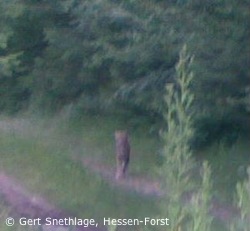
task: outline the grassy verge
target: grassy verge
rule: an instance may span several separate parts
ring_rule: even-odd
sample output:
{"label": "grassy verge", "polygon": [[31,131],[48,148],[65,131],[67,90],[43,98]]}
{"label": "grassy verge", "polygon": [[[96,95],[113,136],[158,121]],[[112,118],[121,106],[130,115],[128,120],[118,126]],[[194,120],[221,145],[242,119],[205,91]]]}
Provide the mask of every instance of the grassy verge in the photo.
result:
{"label": "grassy verge", "polygon": [[[91,173],[79,163],[74,162],[70,157],[74,154],[97,158],[107,163],[114,164],[113,132],[114,126],[108,121],[102,123],[99,119],[93,118],[87,118],[81,122],[75,123],[66,123],[62,121],[38,122],[32,122],[26,126],[22,126],[17,129],[10,129],[6,131],[0,130],[0,169],[19,180],[23,185],[31,191],[46,198],[54,204],[63,209],[80,217],[88,217],[100,220],[104,217],[143,217],[152,215],[156,213],[156,200],[152,198],[150,199],[134,193],[129,193],[119,189],[111,187],[99,177]],[[132,140],[134,148],[134,155],[132,164],[131,171],[140,172],[140,171],[149,173],[153,169],[149,167],[154,158],[152,154],[152,141],[147,143],[134,140],[132,135]],[[142,138],[144,141],[149,138]]]}
{"label": "grassy verge", "polygon": [[[29,118],[29,123],[14,124],[14,128],[2,129],[0,123],[0,171],[3,170],[20,181],[26,187],[31,191],[47,199],[57,206],[80,217],[92,217],[100,220],[104,217],[139,217],[152,216],[157,213],[157,199],[145,197],[134,193],[125,192],[121,189],[111,187],[99,177],[91,173],[80,164],[72,161],[71,156],[75,155],[96,158],[111,166],[115,164],[113,130],[127,128],[131,133],[132,153],[132,159],[129,173],[136,174],[144,174],[152,176],[157,176],[156,164],[157,160],[157,153],[160,146],[158,141],[146,135],[146,129],[135,130],[111,118],[91,117],[84,117],[79,121],[54,118],[47,121],[33,118]],[[216,145],[202,152],[201,159],[208,159],[212,168],[212,176],[217,194],[226,201],[230,201],[235,190],[236,181],[245,179],[244,169],[250,162],[249,153],[249,144],[243,141],[238,143],[231,149]],[[1,225],[8,211],[8,206],[0,204],[1,214],[0,221]],[[13,124],[13,120],[2,118],[1,121]],[[5,226],[0,226],[0,230],[9,231]]]}

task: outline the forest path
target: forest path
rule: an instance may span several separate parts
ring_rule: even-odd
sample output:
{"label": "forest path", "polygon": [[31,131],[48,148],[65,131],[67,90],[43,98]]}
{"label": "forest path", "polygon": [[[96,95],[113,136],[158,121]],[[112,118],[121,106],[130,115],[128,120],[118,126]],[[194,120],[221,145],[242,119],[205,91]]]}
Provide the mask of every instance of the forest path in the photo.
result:
{"label": "forest path", "polygon": [[[134,191],[139,194],[145,196],[162,198],[166,193],[167,195],[167,190],[164,190],[160,187],[161,185],[160,181],[153,180],[143,176],[133,175],[129,174],[124,178],[120,180],[115,180],[115,169],[110,166],[104,164],[93,159],[81,158],[81,161],[83,165],[95,174],[98,174],[112,186],[121,188],[124,190],[132,192]],[[236,208],[231,205],[226,204],[213,197],[210,211],[212,216],[217,219],[226,224],[234,218],[238,216],[239,212]],[[182,202],[184,204],[190,202],[192,194],[185,197]]]}
{"label": "forest path", "polygon": [[[5,173],[4,169],[0,169],[0,199],[2,204],[7,206],[8,210],[8,214],[18,220],[20,217],[31,218],[41,218],[41,223],[44,224],[46,218],[48,217],[56,219],[62,219],[71,217],[74,218],[74,217],[66,211],[63,211],[55,206],[44,198],[36,195],[30,192],[17,180],[13,177]],[[5,118],[0,120],[0,131],[4,134],[8,134],[15,135],[12,137],[23,137],[28,138],[36,135],[40,136],[41,132],[38,127],[33,127],[29,120],[25,119],[13,119]],[[65,226],[59,226],[44,225],[40,226],[34,226],[34,230],[51,231],[67,231],[72,230]],[[100,227],[95,227],[91,226],[89,227],[77,226],[73,231],[106,231],[106,228]]]}
{"label": "forest path", "polygon": [[[123,190],[135,192],[142,195],[147,196],[154,196],[158,197],[164,195],[164,191],[161,189],[160,185],[160,181],[155,180],[145,176],[131,174],[129,173],[123,178],[119,180],[115,179],[115,168],[108,165],[106,165],[100,160],[99,160],[92,158],[79,158],[82,163],[84,167],[85,167],[95,174],[98,174],[112,186],[122,188]],[[74,159],[77,160],[77,158]]]}
{"label": "forest path", "polygon": [[[105,164],[100,160],[90,157],[81,157],[76,154],[78,153],[73,153],[72,158],[74,161],[82,163],[83,167],[87,169],[94,174],[101,176],[101,178],[107,182],[113,187],[118,187],[128,191],[135,192],[144,196],[157,197],[161,197],[164,193],[160,186],[160,181],[152,180],[147,177],[138,175],[129,174],[124,179],[118,180],[114,179],[115,171],[114,167]],[[0,173],[0,194],[4,195],[5,200],[10,204],[14,211],[18,212],[19,215],[25,213],[32,217],[38,215],[42,217],[50,215],[53,217],[61,216],[62,212],[51,205],[42,198],[36,197],[28,192],[15,180],[3,173]],[[5,119],[0,121],[0,129],[1,131],[18,135],[26,135],[31,136],[33,132],[37,130],[32,127],[34,124],[25,119]],[[238,213],[236,209],[230,205],[224,204],[213,198],[212,205],[211,214],[216,218],[227,224],[233,217],[237,216]],[[83,228],[78,230],[84,230],[88,231],[93,230],[100,230],[96,229]],[[50,231],[57,231],[55,229]]]}
{"label": "forest path", "polygon": [[[55,226],[45,225],[45,219],[49,217],[53,219],[62,219],[66,218],[73,217],[57,208],[43,198],[35,195],[26,190],[22,185],[13,178],[7,175],[3,172],[0,172],[0,197],[9,208],[9,214],[16,219],[18,219],[21,217],[32,219],[40,218],[42,226],[39,228],[42,228],[42,231],[67,231],[70,229],[65,226]],[[74,231],[104,231],[104,229],[102,228],[77,226]],[[38,229],[38,226],[33,227]]]}
{"label": "forest path", "polygon": [[[80,144],[74,140],[72,141],[67,140],[64,142],[72,142],[76,146],[72,151],[72,159],[77,162],[80,161],[84,167],[93,173],[99,175],[109,183],[113,186],[117,186],[122,188],[127,191],[133,191],[146,196],[161,196],[164,194],[160,187],[160,181],[153,179],[144,175],[136,175],[132,173],[123,179],[117,180],[115,178],[115,170],[114,166],[105,165],[103,161],[99,157],[99,159],[91,157],[81,157],[81,151]],[[44,142],[48,142],[49,139],[45,133],[38,127],[36,128],[37,125],[27,119],[7,119],[0,119],[0,130],[7,133],[14,134],[18,136],[27,137],[28,140],[31,137],[38,137],[44,140]],[[50,134],[46,127],[46,132]]]}

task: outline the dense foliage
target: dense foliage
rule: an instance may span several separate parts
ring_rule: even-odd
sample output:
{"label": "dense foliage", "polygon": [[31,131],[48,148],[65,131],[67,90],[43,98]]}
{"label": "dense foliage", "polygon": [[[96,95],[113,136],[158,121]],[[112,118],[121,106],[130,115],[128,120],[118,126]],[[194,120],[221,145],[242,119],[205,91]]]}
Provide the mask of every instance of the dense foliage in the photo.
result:
{"label": "dense foliage", "polygon": [[186,43],[190,51],[195,56],[192,69],[196,77],[192,87],[195,95],[196,128],[200,143],[208,142],[210,139],[223,137],[225,133],[230,134],[229,140],[235,139],[239,132],[245,131],[249,112],[249,93],[250,25],[249,0],[202,0],[101,0],[52,0],[10,0],[0,2],[0,110],[12,113],[29,108],[51,112],[57,111],[68,105],[73,105],[76,113],[94,112],[99,113],[107,112],[112,113],[120,112],[125,116],[135,118],[146,117],[151,124],[162,120],[164,87],[166,83],[174,82],[175,67],[181,47]]}

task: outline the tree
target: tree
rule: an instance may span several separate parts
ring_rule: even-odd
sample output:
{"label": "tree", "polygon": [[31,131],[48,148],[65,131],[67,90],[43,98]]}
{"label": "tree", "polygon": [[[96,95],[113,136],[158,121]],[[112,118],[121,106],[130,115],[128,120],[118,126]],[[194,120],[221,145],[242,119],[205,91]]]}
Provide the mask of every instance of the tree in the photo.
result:
{"label": "tree", "polygon": [[208,144],[212,141],[227,137],[230,143],[237,139],[242,132],[246,133],[250,129],[246,125],[248,116],[247,105],[243,103],[250,81],[248,68],[250,59],[250,55],[249,36],[250,38],[249,22],[250,15],[248,9],[249,5],[249,1],[238,1],[232,0],[228,1],[222,0],[216,0],[214,1],[191,1],[189,5],[191,12],[198,14],[197,21],[193,20],[196,26],[194,37],[190,40],[189,46],[196,58],[193,67],[196,74],[200,77],[195,80],[194,85],[197,98],[195,103],[201,113],[198,115],[196,120],[198,136],[197,143],[203,144]]}
{"label": "tree", "polygon": [[[4,111],[11,102],[16,111],[28,104],[31,97],[32,104],[43,109],[58,111],[67,104],[72,104],[82,113],[92,110],[99,113],[106,112],[114,113],[122,111],[123,117],[129,115],[138,121],[140,116],[146,117],[151,125],[159,124],[163,121],[162,110],[164,103],[162,96],[165,90],[165,84],[173,82],[176,64],[178,60],[178,53],[181,48],[182,44],[186,42],[196,57],[192,68],[199,77],[194,80],[191,87],[196,96],[194,104],[197,109],[195,127],[197,135],[196,144],[203,145],[230,135],[229,141],[234,141],[242,131],[246,132],[250,129],[245,125],[249,114],[247,101],[249,84],[249,45],[248,41],[250,36],[248,1],[224,0],[217,0],[200,2],[195,0],[185,1],[154,1],[150,0],[138,1],[89,0],[83,1],[61,0],[49,1],[14,0],[1,3],[3,11],[1,15],[1,68],[2,80],[5,91],[1,93],[0,107]],[[9,77],[5,76],[7,70]]]}
{"label": "tree", "polygon": [[45,45],[43,35],[43,28],[39,23],[39,19],[33,14],[29,10],[23,2],[17,0],[13,1],[3,2],[0,7],[3,12],[1,15],[3,24],[1,29],[0,40],[2,41],[0,49],[0,81],[1,85],[0,98],[0,107],[1,111],[6,111],[12,113],[14,113],[18,111],[28,104],[32,89],[31,81],[28,75],[32,69],[34,63],[34,59],[40,54]]}

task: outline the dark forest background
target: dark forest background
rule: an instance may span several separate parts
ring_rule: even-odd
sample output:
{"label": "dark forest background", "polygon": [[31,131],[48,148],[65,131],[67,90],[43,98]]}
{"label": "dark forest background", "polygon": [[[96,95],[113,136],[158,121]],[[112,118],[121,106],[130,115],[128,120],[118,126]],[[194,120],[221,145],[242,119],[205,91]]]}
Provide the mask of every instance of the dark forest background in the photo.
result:
{"label": "dark forest background", "polygon": [[194,58],[192,65],[194,76],[192,90],[195,95],[194,109],[196,134],[194,145],[199,147],[209,144],[215,140],[222,139],[231,143],[241,136],[245,136],[249,130],[250,94],[250,24],[249,0],[125,0],[52,0],[9,0],[0,2],[0,112],[14,115],[27,110],[39,114],[54,114],[67,107],[71,107],[70,112],[73,117],[79,118],[84,114],[113,115],[130,122],[135,126],[150,126],[152,131],[157,131],[163,121],[164,102],[163,98],[166,83],[174,83],[175,69],[181,48],[186,44],[189,52]]}

